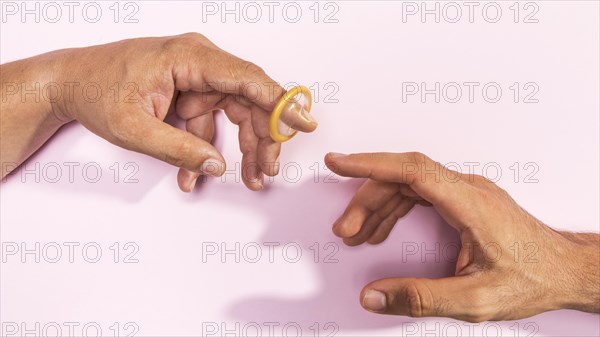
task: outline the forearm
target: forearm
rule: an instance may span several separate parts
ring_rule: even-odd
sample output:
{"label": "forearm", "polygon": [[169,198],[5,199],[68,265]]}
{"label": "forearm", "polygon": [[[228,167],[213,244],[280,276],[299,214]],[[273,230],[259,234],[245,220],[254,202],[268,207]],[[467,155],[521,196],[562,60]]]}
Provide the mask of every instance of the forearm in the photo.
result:
{"label": "forearm", "polygon": [[562,232],[561,234],[569,240],[573,245],[573,256],[569,257],[572,263],[567,266],[567,275],[570,275],[571,291],[570,305],[565,308],[569,309],[573,309],[587,312],[600,313],[600,235],[593,233],[582,233]]}
{"label": "forearm", "polygon": [[0,160],[2,167],[2,178],[16,168],[37,150],[63,125],[70,121],[54,114],[54,102],[59,99],[57,85],[53,85],[57,69],[56,57],[51,53],[38,56],[1,65],[0,66],[1,87],[0,114]]}

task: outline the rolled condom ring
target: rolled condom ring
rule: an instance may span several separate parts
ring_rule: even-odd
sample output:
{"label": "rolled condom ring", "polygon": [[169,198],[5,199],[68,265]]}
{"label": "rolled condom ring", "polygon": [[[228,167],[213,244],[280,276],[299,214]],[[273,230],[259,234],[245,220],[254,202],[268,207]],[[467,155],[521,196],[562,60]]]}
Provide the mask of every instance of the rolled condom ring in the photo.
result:
{"label": "rolled condom ring", "polygon": [[312,104],[312,96],[310,90],[304,86],[296,86],[285,93],[278,102],[270,115],[269,130],[271,138],[276,142],[283,142],[287,141],[296,135],[298,131],[294,127],[298,121],[307,119],[306,117],[310,112]]}

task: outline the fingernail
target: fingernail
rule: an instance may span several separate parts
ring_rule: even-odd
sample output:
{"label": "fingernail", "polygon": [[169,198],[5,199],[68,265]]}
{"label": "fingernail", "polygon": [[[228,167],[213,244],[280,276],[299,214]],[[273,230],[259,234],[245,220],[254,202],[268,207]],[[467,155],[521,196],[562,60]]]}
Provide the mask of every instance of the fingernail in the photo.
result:
{"label": "fingernail", "polygon": [[256,184],[258,188],[258,190],[262,190],[264,187],[264,176],[261,174],[258,175],[260,176],[256,178]]}
{"label": "fingernail", "polygon": [[201,166],[200,170],[203,174],[207,175],[216,176],[220,176],[223,169],[224,165],[225,164],[220,161],[215,159],[206,159]]}
{"label": "fingernail", "polygon": [[309,112],[304,109],[301,110],[301,115],[303,119],[305,119],[308,123],[317,124],[319,123],[316,120]]}
{"label": "fingernail", "polygon": [[387,307],[387,300],[385,294],[381,292],[374,290],[368,290],[363,298],[362,304],[365,309],[372,311],[377,311],[377,312],[385,310]]}
{"label": "fingernail", "polygon": [[330,158],[340,158],[348,155],[345,154],[333,152],[330,152],[329,155]]}
{"label": "fingernail", "polygon": [[276,175],[279,173],[280,167],[280,161],[279,157],[278,157],[275,162],[273,168],[273,174]]}
{"label": "fingernail", "polygon": [[193,191],[194,188],[197,181],[197,178],[196,178],[192,180],[189,185],[189,192]]}
{"label": "fingernail", "polygon": [[253,190],[258,191],[263,189],[263,185],[264,179],[263,174],[259,167],[257,163],[253,163],[247,167],[246,172],[248,179],[248,183],[252,186],[248,186]]}
{"label": "fingernail", "polygon": [[340,237],[341,237],[341,234],[339,233],[340,225],[343,219],[345,214],[343,214],[333,223],[332,228],[333,233],[337,236]]}

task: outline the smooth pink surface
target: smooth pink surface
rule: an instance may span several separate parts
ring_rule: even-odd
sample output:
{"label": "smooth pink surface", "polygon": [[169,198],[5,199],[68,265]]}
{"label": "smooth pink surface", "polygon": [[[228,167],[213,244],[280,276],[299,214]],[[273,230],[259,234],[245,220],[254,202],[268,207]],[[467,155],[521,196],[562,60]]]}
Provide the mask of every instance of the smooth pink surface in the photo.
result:
{"label": "smooth pink surface", "polygon": [[[1,265],[0,321],[22,324],[57,322],[99,323],[105,336],[114,334],[110,327],[119,322],[120,335],[127,335],[123,325],[132,321],[139,327],[138,336],[206,334],[202,323],[247,327],[252,321],[262,326],[267,337],[266,323],[290,324],[300,324],[304,335],[313,336],[311,328],[317,321],[324,337],[328,321],[339,328],[336,335],[416,335],[431,334],[460,335],[495,335],[498,327],[502,335],[599,336],[599,316],[570,311],[551,312],[515,322],[471,324],[445,319],[418,319],[374,315],[360,309],[358,294],[367,282],[387,276],[442,277],[453,273],[451,249],[437,262],[433,255],[407,254],[407,245],[451,247],[458,237],[431,209],[416,208],[397,224],[390,238],[382,246],[346,247],[329,230],[361,182],[342,179],[333,183],[321,160],[326,152],[420,151],[445,164],[457,163],[465,172],[470,162],[491,166],[502,168],[500,183],[525,208],[552,227],[577,231],[599,231],[599,31],[598,2],[537,2],[539,23],[513,23],[512,2],[499,2],[504,14],[497,24],[486,23],[479,15],[472,24],[466,18],[455,24],[420,21],[419,16],[402,23],[402,4],[391,2],[336,2],[338,23],[322,24],[325,9],[321,3],[320,23],[313,23],[312,2],[297,2],[305,14],[297,24],[286,23],[279,14],[271,24],[265,17],[256,24],[212,19],[202,23],[202,2],[164,2],[139,2],[138,24],[113,23],[111,15],[97,22],[22,23],[15,17],[1,24],[1,63],[60,48],[97,44],[134,36],[168,35],[198,30],[226,50],[260,65],[282,84],[293,82],[321,88],[312,111],[321,124],[313,135],[299,135],[284,146],[281,162],[290,168],[285,177],[279,176],[261,193],[251,193],[232,174],[200,184],[190,195],[177,191],[175,168],[144,156],[116,148],[76,124],[67,126],[25,164],[30,168],[55,163],[63,168],[63,177],[58,183],[13,175],[1,186],[1,242],[43,246],[52,242],[97,243],[103,251],[99,263],[86,262],[78,249],[71,264],[65,247],[59,263],[34,262],[32,256],[9,255]],[[479,94],[471,104],[465,97],[457,103],[422,103],[414,97],[402,103],[402,83],[498,82],[504,93],[499,103],[486,103]],[[224,243],[231,249],[237,241],[242,246],[258,244],[263,255],[259,263],[235,262],[232,256],[203,256],[203,246]],[[231,170],[240,159],[235,128],[221,115],[218,119],[217,146],[223,153]],[[104,173],[98,183],[88,183],[76,169],[73,183],[68,182],[66,162],[97,163]],[[510,86],[515,82],[538,84],[537,103],[514,103]],[[302,248],[302,258],[294,264],[282,258],[282,246],[292,243]],[[137,183],[124,183],[124,165],[130,161],[138,168]],[[138,246],[137,263],[121,263],[131,249],[123,249],[128,241]],[[273,263],[269,262],[266,242],[278,243]],[[118,264],[110,247],[117,241],[121,245]],[[116,161],[121,169],[117,184],[110,168]],[[322,102],[338,87],[335,104]],[[334,263],[324,263],[325,257],[337,247]],[[314,262],[314,242],[319,244],[318,264]],[[517,179],[511,167],[517,161],[521,171]],[[531,178],[538,182],[525,183],[526,175],[538,169]],[[110,3],[99,2],[108,16]],[[294,167],[303,170],[296,183]]]}

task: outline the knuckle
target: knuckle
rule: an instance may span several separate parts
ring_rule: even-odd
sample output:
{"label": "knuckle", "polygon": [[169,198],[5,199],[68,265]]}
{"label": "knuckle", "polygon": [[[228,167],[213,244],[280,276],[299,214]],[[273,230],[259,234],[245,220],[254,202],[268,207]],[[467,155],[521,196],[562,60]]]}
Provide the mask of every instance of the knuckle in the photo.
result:
{"label": "knuckle", "polygon": [[202,41],[203,37],[198,33],[185,33],[185,34],[174,36],[167,38],[163,43],[163,50],[167,52],[175,52],[179,55],[184,53],[193,51],[195,47],[199,46],[199,41]]}
{"label": "knuckle", "polygon": [[202,40],[200,41],[208,40],[204,35],[197,32],[188,32],[181,35],[179,36],[186,38],[194,40]]}
{"label": "knuckle", "polygon": [[410,156],[414,163],[415,163],[419,165],[424,165],[431,161],[426,155],[420,152],[409,152]]}
{"label": "knuckle", "polygon": [[[425,182],[426,174],[427,170],[432,169],[427,166],[431,166],[431,160],[427,156],[420,152],[410,152],[399,157],[401,167],[407,172],[408,183]],[[436,177],[437,180],[437,174]]]}
{"label": "knuckle", "polygon": [[252,142],[245,140],[241,140],[239,146],[240,146],[240,150],[242,154],[247,154],[251,152],[256,149],[256,144],[253,142]]}
{"label": "knuckle", "polygon": [[188,39],[180,35],[178,36],[171,37],[165,40],[163,44],[163,49],[167,50],[168,51],[178,51],[185,47],[189,45],[190,41],[190,39]]}
{"label": "knuckle", "polygon": [[247,61],[242,61],[240,68],[242,73],[247,76],[256,77],[261,76],[265,74],[265,71],[259,66],[251,62]]}
{"label": "knuckle", "polygon": [[406,294],[405,292],[407,307],[407,313],[410,317],[414,317],[416,318],[424,316],[425,308],[425,303],[423,302],[421,294],[416,284],[414,283],[409,283],[406,288]]}

